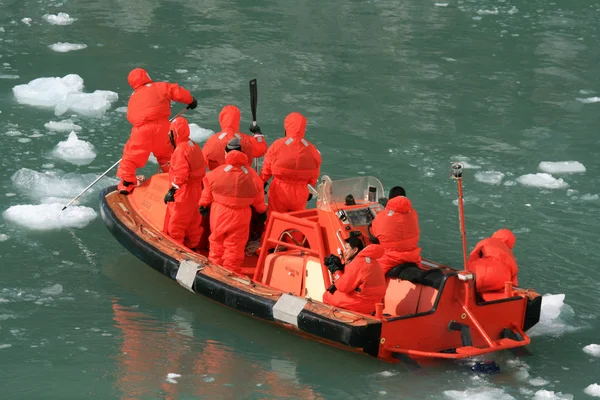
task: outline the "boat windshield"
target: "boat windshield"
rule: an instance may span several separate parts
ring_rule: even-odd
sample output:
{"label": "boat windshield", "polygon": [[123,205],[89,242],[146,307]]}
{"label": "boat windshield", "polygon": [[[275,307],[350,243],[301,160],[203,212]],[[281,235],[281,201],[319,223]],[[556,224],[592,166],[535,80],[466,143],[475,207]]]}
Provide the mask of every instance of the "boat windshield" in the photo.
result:
{"label": "boat windshield", "polygon": [[377,202],[380,197],[384,197],[385,195],[382,183],[377,178],[370,176],[358,177],[332,181],[327,175],[323,175],[317,189],[319,197],[317,204],[317,208],[326,211],[336,210],[346,204],[348,195],[352,196],[356,204],[366,204],[372,202]]}

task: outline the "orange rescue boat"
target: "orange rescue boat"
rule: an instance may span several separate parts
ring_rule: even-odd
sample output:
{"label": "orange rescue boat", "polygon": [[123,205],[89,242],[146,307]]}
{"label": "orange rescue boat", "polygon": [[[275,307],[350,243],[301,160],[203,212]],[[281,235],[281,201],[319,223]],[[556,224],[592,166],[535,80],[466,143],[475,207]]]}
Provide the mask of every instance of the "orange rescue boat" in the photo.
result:
{"label": "orange rescue boat", "polygon": [[[273,213],[267,225],[259,257],[249,250],[241,273],[236,273],[208,262],[207,251],[200,254],[172,241],[163,231],[166,208],[163,198],[169,187],[168,174],[157,174],[142,183],[128,196],[120,195],[114,186],[104,189],[100,195],[102,217],[109,230],[122,245],[146,264],[177,282],[185,288],[236,310],[287,328],[306,337],[392,362],[403,360],[425,358],[460,359],[529,345],[530,339],[525,332],[540,321],[541,296],[533,290],[515,287],[508,281],[501,292],[477,293],[475,274],[423,259],[422,267],[415,273],[402,274],[410,265],[397,266],[398,278],[390,279],[384,302],[377,305],[375,315],[366,315],[323,304],[322,297],[332,280],[329,271],[322,263],[326,256],[343,249],[343,239],[358,233],[369,244],[367,225],[383,208],[376,200],[385,194],[381,181],[371,176],[334,181],[324,175],[316,189],[317,208],[290,213]],[[345,205],[348,194],[354,196],[355,204]]]}

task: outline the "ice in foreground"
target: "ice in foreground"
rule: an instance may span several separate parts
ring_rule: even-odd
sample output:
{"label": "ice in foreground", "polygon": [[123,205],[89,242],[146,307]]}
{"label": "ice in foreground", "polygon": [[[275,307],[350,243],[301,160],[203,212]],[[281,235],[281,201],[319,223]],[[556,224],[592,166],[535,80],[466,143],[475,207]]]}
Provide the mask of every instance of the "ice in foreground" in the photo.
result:
{"label": "ice in foreground", "polygon": [[74,131],[72,131],[67,139],[67,140],[59,142],[52,153],[54,157],[59,158],[78,166],[90,164],[95,159],[96,155],[94,147],[91,143],[79,139]]}
{"label": "ice in foreground", "polygon": [[32,230],[51,230],[65,228],[83,228],[97,216],[96,211],[91,208],[82,206],[71,206],[62,211],[64,204],[54,203],[50,204],[30,205],[19,205],[13,206],[4,212],[5,219],[19,225]]}
{"label": "ice in foreground", "polygon": [[51,121],[43,125],[45,128],[52,131],[66,132],[77,131],[81,131],[82,127],[74,123],[71,119],[67,119],[62,121]]}
{"label": "ice in foreground", "polygon": [[60,12],[56,15],[52,14],[47,14],[42,17],[48,22],[53,25],[68,25],[73,23],[76,19],[71,17],[70,16],[69,14]]}
{"label": "ice in foreground", "polygon": [[584,165],[577,161],[550,162],[545,161],[539,164],[538,169],[545,173],[552,174],[581,173],[587,171]]}
{"label": "ice in foreground", "polygon": [[85,85],[83,80],[78,74],[70,74],[61,78],[55,77],[44,77],[35,79],[26,84],[23,84],[13,87],[13,92],[19,103],[35,106],[48,107],[54,108],[56,115],[61,115],[70,110],[85,116],[96,117],[101,117],[110,107],[112,102],[118,101],[118,94],[111,91],[97,90],[92,93],[87,93],[81,92]]}
{"label": "ice in foreground", "polygon": [[211,130],[203,128],[196,124],[192,123],[193,124],[189,124],[190,130],[190,137],[194,142],[199,143],[206,141],[214,132]]}
{"label": "ice in foreground", "polygon": [[524,186],[552,189],[563,189],[569,186],[562,178],[556,179],[551,175],[547,173],[538,173],[534,174],[528,174],[520,176],[517,181]]}

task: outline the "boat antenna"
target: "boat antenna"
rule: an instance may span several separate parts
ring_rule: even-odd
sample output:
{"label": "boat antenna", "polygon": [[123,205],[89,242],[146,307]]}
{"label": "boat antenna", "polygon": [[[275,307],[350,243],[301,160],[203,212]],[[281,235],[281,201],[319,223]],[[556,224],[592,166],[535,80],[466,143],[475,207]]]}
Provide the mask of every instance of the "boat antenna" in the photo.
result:
{"label": "boat antenna", "polygon": [[452,179],[456,179],[458,187],[458,196],[459,218],[459,225],[462,239],[463,255],[464,268],[466,271],[467,261],[467,253],[466,234],[464,218],[463,192],[462,187],[462,171],[463,165],[455,161],[452,166],[451,175]]}

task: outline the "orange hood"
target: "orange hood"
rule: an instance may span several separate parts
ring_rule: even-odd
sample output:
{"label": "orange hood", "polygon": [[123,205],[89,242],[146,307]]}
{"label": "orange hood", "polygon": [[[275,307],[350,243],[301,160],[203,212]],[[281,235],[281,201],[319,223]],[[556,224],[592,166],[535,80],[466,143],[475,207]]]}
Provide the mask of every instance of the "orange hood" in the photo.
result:
{"label": "orange hood", "polygon": [[412,205],[410,201],[407,197],[402,196],[398,196],[389,200],[386,205],[386,209],[392,210],[393,212],[407,213],[412,210]]}
{"label": "orange hood", "polygon": [[516,239],[514,235],[510,230],[506,229],[501,229],[497,231],[492,235],[492,238],[500,240],[503,242],[511,249],[515,246]]}
{"label": "orange hood", "polygon": [[299,113],[295,112],[291,112],[285,119],[284,122],[284,126],[286,133],[286,137],[297,138],[304,138],[305,132],[307,121],[305,117]]}
{"label": "orange hood", "polygon": [[170,128],[174,133],[174,140],[177,145],[181,143],[189,141],[190,135],[190,131],[189,124],[187,119],[183,117],[177,117],[171,124]]}
{"label": "orange hood", "polygon": [[241,115],[239,108],[233,105],[227,105],[221,110],[219,117],[219,121],[222,131],[226,131],[229,133],[235,133],[239,131]]}
{"label": "orange hood", "polygon": [[237,167],[247,165],[248,163],[248,158],[245,154],[241,152],[236,150],[232,150],[226,154],[225,160],[226,164],[229,164]]}
{"label": "orange hood", "polygon": [[139,87],[152,82],[152,81],[145,69],[140,68],[136,68],[131,71],[128,76],[128,82],[131,87],[135,90]]}

